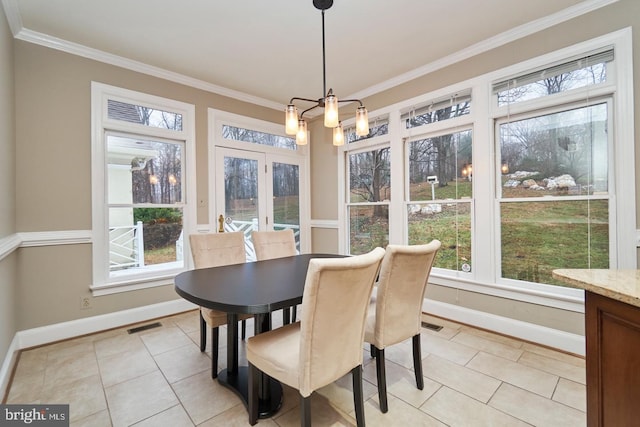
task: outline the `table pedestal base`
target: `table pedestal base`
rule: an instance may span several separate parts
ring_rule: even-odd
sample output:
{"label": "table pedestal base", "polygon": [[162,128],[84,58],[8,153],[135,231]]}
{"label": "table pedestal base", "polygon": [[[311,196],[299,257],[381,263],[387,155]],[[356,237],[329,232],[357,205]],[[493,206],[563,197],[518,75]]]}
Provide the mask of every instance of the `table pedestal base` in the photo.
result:
{"label": "table pedestal base", "polygon": [[[218,380],[220,384],[228,388],[238,395],[246,406],[248,406],[248,367],[244,366],[239,366],[236,374],[230,374],[227,369],[221,370],[218,374]],[[258,412],[259,418],[269,418],[279,410],[282,404],[282,386],[279,382],[269,379],[265,374],[265,380],[269,381],[270,391],[268,398],[259,398],[259,407]]]}

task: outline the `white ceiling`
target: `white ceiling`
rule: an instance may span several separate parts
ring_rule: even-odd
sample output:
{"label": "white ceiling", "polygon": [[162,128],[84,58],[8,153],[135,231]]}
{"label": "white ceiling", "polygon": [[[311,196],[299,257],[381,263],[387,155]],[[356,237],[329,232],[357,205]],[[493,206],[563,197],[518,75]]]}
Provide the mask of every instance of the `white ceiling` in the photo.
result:
{"label": "white ceiling", "polygon": [[[321,12],[313,6],[312,0],[134,0],[2,0],[13,34],[19,38],[94,57],[139,69],[141,63],[153,66],[152,73],[165,70],[211,90],[228,89],[234,94],[246,94],[269,106],[285,105],[292,96],[319,98],[323,95]],[[362,98],[435,68],[458,60],[610,3],[617,0],[337,0],[325,14],[327,73],[327,88],[331,87],[340,98]],[[102,52],[117,56],[104,56]]]}

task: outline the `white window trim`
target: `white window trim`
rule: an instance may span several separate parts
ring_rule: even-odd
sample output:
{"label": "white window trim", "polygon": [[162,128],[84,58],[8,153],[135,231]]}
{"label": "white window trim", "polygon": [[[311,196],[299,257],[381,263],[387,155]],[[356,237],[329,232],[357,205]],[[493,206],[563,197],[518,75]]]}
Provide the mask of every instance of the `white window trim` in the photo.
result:
{"label": "white window trim", "polygon": [[[628,141],[628,144],[617,144],[613,153],[615,196],[611,196],[611,208],[616,219],[616,264],[610,268],[636,269],[636,249],[637,241],[635,203],[626,204],[622,210],[621,199],[635,200],[634,147],[633,66],[631,28],[621,30],[531,59],[475,78],[370,112],[370,117],[385,114],[389,115],[389,136],[391,143],[392,175],[392,200],[390,210],[390,218],[404,218],[403,232],[399,235],[397,228],[390,228],[389,241],[401,243],[406,233],[406,211],[403,201],[404,166],[398,169],[394,165],[404,165],[400,141],[411,131],[396,129],[400,123],[400,114],[433,99],[471,87],[473,103],[470,115],[434,124],[428,131],[452,127],[452,120],[459,120],[472,123],[474,159],[474,221],[484,218],[491,218],[495,221],[484,221],[481,227],[473,223],[473,274],[469,276],[435,268],[430,277],[432,283],[453,288],[578,312],[584,312],[584,295],[582,290],[519,281],[516,288],[498,277],[499,261],[496,257],[500,243],[496,231],[499,227],[495,194],[495,146],[492,120],[503,115],[506,107],[492,107],[491,84],[523,72],[606,46],[613,46],[615,50],[615,64],[610,75],[615,83],[588,89],[590,96],[596,97],[612,93],[611,88],[615,88],[613,105],[615,141]],[[339,186],[339,235],[340,249],[344,252],[348,243],[345,210],[345,184]],[[345,183],[345,160],[347,153],[355,148],[347,145],[340,148],[338,159],[340,182]],[[531,107],[532,103],[546,103],[545,99],[537,99],[520,105],[510,105],[512,112]],[[569,102],[574,94],[564,96],[562,102]],[[574,96],[584,101],[584,91]],[[345,121],[345,127],[352,125],[351,121]]]}
{"label": "white window trim", "polygon": [[[107,225],[108,227],[105,158],[105,135],[107,130],[112,131],[132,133],[184,141],[185,145],[184,162],[184,173],[183,230],[185,236],[195,227],[196,219],[195,201],[196,197],[195,142],[195,105],[95,82],[92,82],[91,88],[92,202],[93,283],[89,286],[95,296],[104,295],[158,286],[171,285],[176,274],[187,269],[190,265],[186,242],[183,268],[173,268],[151,269],[147,271],[115,278],[109,278],[108,240]],[[109,119],[107,113],[107,102],[109,98],[137,105],[148,105],[158,109],[182,114],[182,131],[171,130],[151,127],[117,120]]]}

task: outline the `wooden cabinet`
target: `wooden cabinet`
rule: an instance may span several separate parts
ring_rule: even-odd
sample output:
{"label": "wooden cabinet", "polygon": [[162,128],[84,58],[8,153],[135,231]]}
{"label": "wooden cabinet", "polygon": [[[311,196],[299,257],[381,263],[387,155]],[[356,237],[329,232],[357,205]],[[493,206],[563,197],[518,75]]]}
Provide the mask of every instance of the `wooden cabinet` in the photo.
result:
{"label": "wooden cabinet", "polygon": [[604,426],[611,427],[640,425],[640,308],[588,291],[585,294],[587,408],[587,427]]}

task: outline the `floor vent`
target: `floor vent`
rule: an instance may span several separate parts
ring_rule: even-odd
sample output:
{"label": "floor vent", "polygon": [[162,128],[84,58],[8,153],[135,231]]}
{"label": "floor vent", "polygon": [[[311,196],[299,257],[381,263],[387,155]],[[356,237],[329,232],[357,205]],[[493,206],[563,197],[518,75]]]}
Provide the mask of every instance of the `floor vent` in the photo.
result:
{"label": "floor vent", "polygon": [[440,331],[443,327],[443,326],[433,324],[426,322],[422,322],[422,327],[432,330],[436,331]]}
{"label": "floor vent", "polygon": [[128,333],[131,334],[151,329],[159,327],[163,325],[159,322],[149,324],[138,327],[132,328],[127,330]]}

